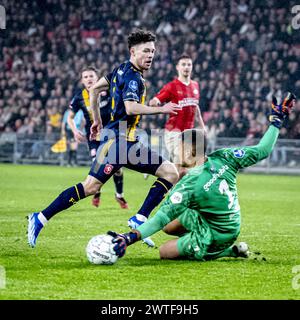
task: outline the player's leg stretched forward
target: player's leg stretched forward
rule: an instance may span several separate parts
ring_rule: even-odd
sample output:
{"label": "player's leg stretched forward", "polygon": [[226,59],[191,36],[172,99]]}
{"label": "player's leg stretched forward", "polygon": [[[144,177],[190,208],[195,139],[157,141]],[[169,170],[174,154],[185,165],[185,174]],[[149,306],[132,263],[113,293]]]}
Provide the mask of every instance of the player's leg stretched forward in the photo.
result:
{"label": "player's leg stretched forward", "polygon": [[[185,258],[203,260],[212,260],[224,257],[232,257],[236,258],[239,257],[248,258],[249,254],[249,249],[247,244],[245,243],[232,244],[232,245],[224,249],[220,250],[216,252],[209,252],[210,246],[207,246],[204,244],[201,245],[202,241],[198,241],[201,237],[197,239],[196,235],[186,229],[177,218],[165,226],[163,230],[166,233],[170,235],[179,236],[180,238],[170,240],[165,243],[159,248],[160,258],[163,259],[183,259]],[[207,243],[205,237],[203,237],[204,243]],[[196,246],[199,251],[194,250]]]}
{"label": "player's leg stretched forward", "polygon": [[67,209],[79,201],[87,197],[95,194],[101,190],[103,184],[105,184],[115,172],[119,170],[122,166],[117,164],[111,165],[107,162],[110,148],[115,146],[116,142],[114,139],[109,141],[105,141],[98,149],[98,161],[94,161],[87,177],[84,181],[63,191],[51,204],[42,211],[33,213],[28,216],[28,243],[31,247],[35,247],[38,235],[42,229],[53,216],[62,211]]}
{"label": "player's leg stretched forward", "polygon": [[[108,149],[118,142],[114,141],[105,143],[98,150],[100,160],[94,161],[89,174],[84,182],[75,185],[65,190],[47,207],[42,211],[33,213],[28,216],[28,242],[31,247],[35,247],[38,235],[42,229],[53,216],[62,211],[67,209],[79,201],[91,195],[93,195],[101,190],[102,185],[123,166],[118,164],[111,165],[103,160],[102,154],[102,150],[105,150],[104,154],[106,154]],[[145,222],[153,209],[161,202],[165,195],[178,179],[178,174],[175,166],[168,161],[161,159],[158,164],[154,165],[138,166],[126,165],[128,168],[147,173],[154,174],[159,177],[152,186],[142,206],[136,215],[129,219],[128,224],[131,228],[135,228]],[[151,246],[155,246],[151,239],[146,239],[144,242]]]}
{"label": "player's leg stretched forward", "polygon": [[[227,257],[231,257],[238,258],[236,257],[248,258],[250,253],[249,249],[247,244],[243,242],[243,243],[234,244],[227,248],[216,252],[210,253],[206,253],[203,257],[203,261],[214,260],[220,258]],[[188,255],[182,254],[180,248],[179,239],[172,239],[163,244],[159,249],[160,257],[162,259],[181,259],[191,257],[193,257]]]}
{"label": "player's leg stretched forward", "polygon": [[28,243],[31,247],[35,247],[38,235],[42,229],[48,222],[54,216],[58,213],[62,211],[67,209],[79,201],[85,198],[98,192],[101,188],[103,184],[98,180],[92,176],[88,175],[85,181],[69,188],[65,190],[47,207],[41,211],[33,213],[28,216]]}

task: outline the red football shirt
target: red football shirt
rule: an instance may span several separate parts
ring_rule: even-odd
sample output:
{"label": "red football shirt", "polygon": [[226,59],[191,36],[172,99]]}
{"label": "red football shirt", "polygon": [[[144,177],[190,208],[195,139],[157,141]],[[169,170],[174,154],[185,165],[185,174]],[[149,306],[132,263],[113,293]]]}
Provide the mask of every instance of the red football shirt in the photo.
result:
{"label": "red football shirt", "polygon": [[171,101],[172,102],[177,104],[183,108],[179,111],[177,115],[170,115],[165,125],[165,129],[169,131],[175,130],[178,131],[182,131],[193,128],[194,124],[196,110],[197,106],[198,108],[200,95],[199,88],[199,84],[195,81],[191,80],[189,85],[184,84],[179,79],[175,79],[164,86],[156,96],[157,99],[159,99],[160,103],[163,104]]}

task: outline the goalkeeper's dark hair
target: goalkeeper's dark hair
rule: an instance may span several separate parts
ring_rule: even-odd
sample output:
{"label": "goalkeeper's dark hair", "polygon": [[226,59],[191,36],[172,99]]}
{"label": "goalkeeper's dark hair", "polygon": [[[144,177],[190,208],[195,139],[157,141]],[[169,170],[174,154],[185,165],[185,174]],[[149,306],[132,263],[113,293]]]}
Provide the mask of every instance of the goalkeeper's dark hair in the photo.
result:
{"label": "goalkeeper's dark hair", "polygon": [[180,137],[183,143],[187,143],[192,144],[192,156],[194,157],[203,156],[206,154],[207,144],[207,137],[204,129],[189,129],[182,132]]}
{"label": "goalkeeper's dark hair", "polygon": [[134,46],[142,43],[153,42],[157,41],[156,40],[156,36],[150,31],[141,29],[138,29],[129,34],[128,39],[128,47],[129,49]]}

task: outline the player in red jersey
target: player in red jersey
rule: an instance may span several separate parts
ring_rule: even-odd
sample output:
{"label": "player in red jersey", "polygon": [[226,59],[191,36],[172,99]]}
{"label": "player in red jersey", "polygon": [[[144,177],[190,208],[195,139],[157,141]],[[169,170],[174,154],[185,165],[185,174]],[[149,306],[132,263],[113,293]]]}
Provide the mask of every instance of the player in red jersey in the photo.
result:
{"label": "player in red jersey", "polygon": [[176,115],[170,115],[165,125],[165,144],[173,163],[175,163],[181,176],[185,174],[186,170],[178,162],[177,156],[178,152],[177,148],[179,144],[176,139],[179,137],[181,132],[195,127],[195,119],[198,123],[198,128],[204,130],[204,125],[199,106],[200,92],[198,82],[191,79],[193,64],[192,60],[189,55],[184,54],[179,57],[176,67],[178,77],[164,86],[154,98],[150,100],[149,105],[152,106],[157,106],[170,101],[179,105],[183,110],[178,111]]}

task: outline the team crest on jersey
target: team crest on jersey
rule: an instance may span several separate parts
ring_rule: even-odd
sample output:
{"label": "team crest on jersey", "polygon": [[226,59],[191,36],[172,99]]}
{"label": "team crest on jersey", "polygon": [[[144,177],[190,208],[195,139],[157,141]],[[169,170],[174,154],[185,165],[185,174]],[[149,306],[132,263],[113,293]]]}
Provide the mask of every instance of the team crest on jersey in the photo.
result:
{"label": "team crest on jersey", "polygon": [[178,204],[182,202],[182,193],[178,192],[175,192],[170,198],[171,202],[174,204]]}
{"label": "team crest on jersey", "polygon": [[245,151],[241,149],[237,149],[233,150],[234,157],[239,158],[243,158],[245,154]]}
{"label": "team crest on jersey", "polygon": [[211,168],[210,166],[210,171],[213,172],[217,171],[216,170],[216,169],[213,165]]}
{"label": "team crest on jersey", "polygon": [[193,92],[196,96],[198,94],[198,90],[196,89],[194,89]]}
{"label": "team crest on jersey", "polygon": [[131,80],[129,83],[129,88],[133,90],[133,91],[137,91],[138,87],[138,85],[137,81]]}
{"label": "team crest on jersey", "polygon": [[109,174],[112,172],[113,166],[110,164],[106,164],[106,165],[104,169],[104,173],[108,175]]}

